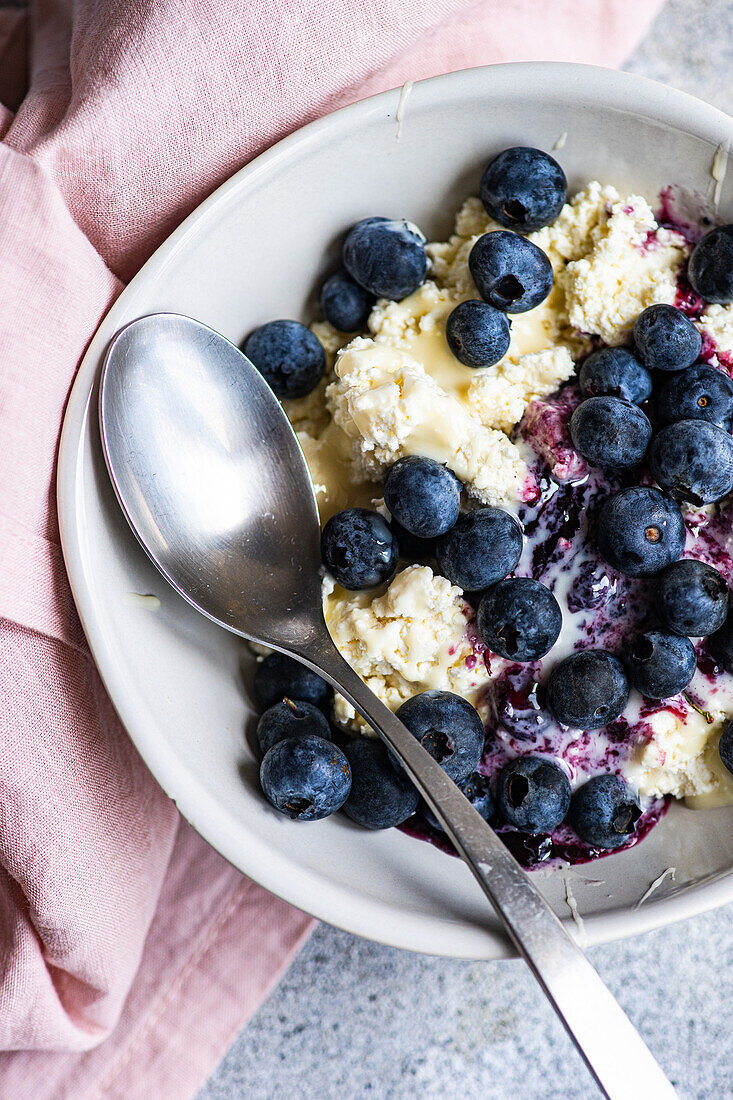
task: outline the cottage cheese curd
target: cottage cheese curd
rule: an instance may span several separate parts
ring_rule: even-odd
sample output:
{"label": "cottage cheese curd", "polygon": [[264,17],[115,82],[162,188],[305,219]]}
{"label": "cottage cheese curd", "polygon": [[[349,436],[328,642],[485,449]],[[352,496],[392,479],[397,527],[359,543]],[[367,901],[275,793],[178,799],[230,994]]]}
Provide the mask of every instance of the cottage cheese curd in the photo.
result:
{"label": "cottage cheese curd", "polygon": [[[367,592],[346,592],[337,586],[326,593],[324,609],[327,626],[341,653],[371,689],[393,710],[410,697],[425,690],[450,690],[475,703],[490,679],[485,663],[476,659],[468,634],[474,616],[460,589],[425,566],[412,565],[399,572],[382,595],[376,596]],[[335,716],[338,721],[355,725],[367,734],[372,733],[342,696],[336,696]]]}
{"label": "cottage cheese curd", "polygon": [[567,205],[553,224],[533,234],[532,238],[550,257],[556,277],[556,291],[563,300],[558,306],[559,321],[582,333],[597,336],[608,345],[621,345],[629,340],[635,319],[644,308],[655,303],[674,303],[677,291],[677,277],[689,252],[689,246],[680,233],[658,226],[651,208],[644,198],[636,195],[621,198],[615,188],[593,182]]}
{"label": "cottage cheese curd", "polygon": [[721,366],[729,366],[731,356],[733,356],[733,306],[713,304],[708,306],[702,313],[697,323],[707,347],[708,354]]}
{"label": "cottage cheese curd", "polygon": [[639,744],[625,770],[627,777],[643,796],[654,797],[669,795],[686,801],[690,807],[699,808],[730,804],[733,800],[733,779],[721,762],[717,748],[725,716],[717,713],[710,724],[707,718],[690,708],[682,716],[676,711],[660,710],[648,720],[654,734],[649,741]]}
{"label": "cottage cheese curd", "polygon": [[328,387],[327,400],[336,425],[352,440],[352,477],[356,480],[378,480],[390,464],[405,455],[424,455],[448,465],[465,484],[470,494],[483,503],[497,505],[533,496],[533,484],[520,449],[502,432],[483,426],[456,397],[439,385],[416,358],[403,348],[358,337],[339,354],[334,368],[338,380]]}

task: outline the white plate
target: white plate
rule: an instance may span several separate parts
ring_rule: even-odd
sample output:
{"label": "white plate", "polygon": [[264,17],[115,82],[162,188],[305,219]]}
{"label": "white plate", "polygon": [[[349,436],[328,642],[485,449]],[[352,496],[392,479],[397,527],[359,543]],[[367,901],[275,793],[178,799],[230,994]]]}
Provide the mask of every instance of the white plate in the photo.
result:
{"label": "white plate", "polygon": [[[58,480],[59,514],[65,559],[84,628],[109,693],[130,735],[155,776],[193,826],[232,863],[274,893],[329,923],[394,946],[458,957],[497,957],[511,953],[464,864],[396,830],[376,834],[358,829],[341,816],[308,825],[292,823],[271,811],[257,791],[255,762],[243,734],[251,709],[239,677],[240,644],[191,609],[169,589],[139,549],[114,500],[99,449],[95,381],[107,342],[120,325],[160,309],[190,314],[238,342],[253,327],[275,317],[312,317],[318,281],[336,265],[343,230],[362,216],[375,214],[414,219],[431,238],[446,236],[460,201],[476,191],[481,167],[501,148],[518,143],[554,148],[574,188],[594,178],[653,196],[668,182],[711,194],[711,166],[717,147],[733,140],[733,120],[697,100],[635,76],[582,66],[526,64],[472,70],[417,84],[408,95],[400,130],[396,118],[399,90],[374,97],[310,125],[274,147],[229,180],[195,211],[144,266],[107,315],[84,358],[71,396],[62,435]],[[693,812],[677,805],[644,842],[632,850],[579,869],[579,875],[605,884],[572,882],[590,943],[628,935],[714,907],[733,898],[733,809]],[[554,873],[538,880],[560,916],[569,917],[563,878]],[[672,865],[678,874],[640,909],[633,907],[655,877]],[[129,594],[156,593],[162,605],[153,613]],[[732,172],[722,187],[721,209],[733,210]]]}

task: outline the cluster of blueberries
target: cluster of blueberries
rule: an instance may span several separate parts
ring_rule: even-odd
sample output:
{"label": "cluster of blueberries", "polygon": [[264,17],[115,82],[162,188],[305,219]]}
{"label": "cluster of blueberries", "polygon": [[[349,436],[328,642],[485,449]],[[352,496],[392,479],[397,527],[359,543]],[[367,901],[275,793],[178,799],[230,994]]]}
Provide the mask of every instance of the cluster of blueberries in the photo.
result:
{"label": "cluster of blueberries", "polygon": [[[325,713],[330,705],[332,691],[320,676],[285,655],[272,653],[257,665],[254,682],[255,697],[262,711],[257,727],[257,740],[261,754],[260,781],[265,797],[280,812],[294,820],[304,821],[321,819],[340,809],[356,823],[366,828],[381,829],[400,824],[416,812],[419,800],[416,790],[399,768],[393,765],[381,741],[364,738],[340,738],[340,746],[333,741],[334,733]],[[463,699],[452,696],[460,704],[470,707]]]}
{"label": "cluster of blueberries", "polygon": [[[647,697],[661,700],[687,688],[697,665],[691,637],[709,637],[708,647],[717,664],[733,672],[733,621],[728,620],[729,593],[725,577],[711,565],[695,560],[681,560],[687,534],[680,503],[702,506],[716,503],[733,491],[733,381],[721,370],[698,362],[702,340],[696,327],[682,311],[670,305],[653,305],[642,312],[634,325],[634,350],[608,347],[587,357],[579,372],[579,386],[584,399],[572,415],[570,431],[574,446],[590,464],[610,470],[637,468],[641,476],[645,464],[658,487],[633,484],[608,497],[602,504],[596,522],[597,545],[603,559],[619,572],[632,577],[655,577],[658,613],[667,630],[632,635],[624,644],[624,661],[630,682]],[[690,262],[690,277],[695,286],[700,250],[704,251],[709,234],[695,247]],[[612,713],[624,708],[620,698],[610,704]]]}
{"label": "cluster of blueberries", "polygon": [[[261,754],[260,779],[264,794],[276,810],[294,820],[318,820],[341,809],[353,822],[368,829],[384,829],[403,823],[421,808],[424,819],[441,833],[444,826],[420,798],[398,763],[377,739],[340,737],[340,746],[334,742],[334,733],[324,712],[330,702],[330,688],[319,676],[285,656],[273,652],[257,666],[254,688],[262,713],[257,726],[257,740]],[[427,691],[404,702],[396,714],[440,765],[486,821],[497,815],[501,821],[530,834],[551,832],[569,814],[580,837],[597,848],[611,849],[622,845],[632,833],[641,810],[619,777],[604,774],[590,780],[573,795],[567,775],[558,764],[544,757],[530,755],[511,760],[498,774],[493,798],[488,779],[477,770],[484,748],[484,727],[476,710],[465,699],[447,691]]]}
{"label": "cluster of blueberries", "polygon": [[[510,347],[510,314],[521,314],[543,302],[553,286],[551,261],[541,249],[519,234],[548,225],[557,217],[567,198],[567,180],[561,167],[550,155],[533,148],[517,147],[503,151],[486,167],[481,180],[480,194],[488,214],[507,229],[488,232],[476,242],[468,261],[480,298],[459,303],[447,319],[446,334],[449,346],[460,362],[473,368],[496,364]],[[381,298],[399,301],[416,291],[427,278],[428,266],[424,235],[410,222],[370,216],[357,223],[347,234],[342,249],[343,267],[327,279],[321,288],[320,303],[325,318],[341,333],[364,331],[374,301]],[[245,341],[242,348],[280,398],[300,398],[311,392],[324,375],[326,364],[322,345],[307,327],[294,320],[274,320],[257,327]]]}
{"label": "cluster of blueberries", "polygon": [[[610,470],[647,466],[658,487],[630,485],[605,499],[597,518],[596,537],[601,556],[623,575],[656,577],[659,613],[666,630],[639,632],[625,639],[621,658],[603,649],[580,650],[554,666],[546,686],[546,706],[560,724],[583,731],[602,728],[622,715],[632,685],[652,700],[676,695],[689,684],[697,664],[691,637],[706,636],[714,661],[733,674],[733,623],[726,580],[712,565],[682,558],[686,530],[678,502],[703,505],[719,501],[733,489],[733,382],[721,371],[699,362],[701,334],[683,312],[665,304],[645,309],[634,326],[634,349],[605,348],[587,357],[578,376],[583,398],[569,423],[573,444],[589,463]],[[393,577],[400,557],[414,561],[434,559],[441,574],[478,599],[476,628],[489,650],[515,662],[533,662],[547,655],[559,637],[563,615],[553,592],[537,580],[513,576],[523,549],[523,532],[514,515],[492,506],[460,513],[462,484],[450,470],[428,457],[407,456],[392,464],[382,487],[390,521],[374,511],[354,507],[335,514],[322,529],[323,565],[343,588],[359,591],[385,584]],[[379,741],[358,738],[338,748],[322,711],[330,690],[318,676],[275,653],[258,665],[255,688],[263,713],[258,724],[263,792],[274,807],[296,820],[313,820],[341,809],[363,827],[382,828],[402,823],[418,809],[418,795]],[[566,773],[558,763],[534,754],[509,761],[497,776],[493,798],[486,778],[477,771],[485,743],[479,713],[465,700],[449,692],[427,691],[405,702],[396,713],[486,819],[496,813],[505,822],[529,833],[551,832],[568,814],[580,838],[596,848],[615,849],[629,840],[641,812],[632,791],[618,775],[595,776],[573,794]],[[454,355],[468,367],[498,363],[510,345],[510,315],[534,308],[549,294],[554,276],[546,254],[520,234],[551,223],[566,202],[567,184],[560,165],[540,149],[507,149],[488,165],[481,180],[481,196],[488,213],[507,229],[484,234],[473,247],[468,263],[481,298],[460,303],[447,319],[446,336]],[[361,331],[376,297],[400,299],[415,291],[428,274],[423,235],[408,223],[368,217],[348,232],[343,249],[344,269],[327,279],[320,298],[325,316],[341,332]],[[326,369],[322,346],[309,330],[295,321],[273,321],[252,332],[243,349],[280,397],[303,397],[315,387]],[[710,302],[733,301],[733,225],[712,229],[695,247],[689,265],[689,282]],[[733,772],[733,722],[721,740],[721,758]],[[436,829],[440,822],[423,806],[423,814]]]}

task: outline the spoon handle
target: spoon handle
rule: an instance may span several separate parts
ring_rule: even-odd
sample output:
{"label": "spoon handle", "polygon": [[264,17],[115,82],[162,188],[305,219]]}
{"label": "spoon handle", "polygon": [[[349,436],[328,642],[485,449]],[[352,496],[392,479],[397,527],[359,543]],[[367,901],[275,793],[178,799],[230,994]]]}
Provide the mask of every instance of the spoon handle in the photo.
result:
{"label": "spoon handle", "polygon": [[440,820],[452,842],[501,919],[509,937],[534,974],[603,1093],[610,1100],[670,1100],[677,1095],[640,1036],[584,954],[506,847],[437,763],[387,707],[366,686],[339,653],[328,635],[303,648],[296,656],[319,673],[354,706],[401,761],[416,788]]}

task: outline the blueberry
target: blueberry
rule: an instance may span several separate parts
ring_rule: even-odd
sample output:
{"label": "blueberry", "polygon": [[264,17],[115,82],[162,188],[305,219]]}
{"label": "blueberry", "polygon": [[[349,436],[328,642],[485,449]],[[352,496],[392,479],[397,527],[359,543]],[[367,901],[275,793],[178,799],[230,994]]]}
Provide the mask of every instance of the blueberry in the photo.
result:
{"label": "blueberry", "polygon": [[553,157],[541,150],[530,147],[513,147],[503,151],[491,161],[482,174],[480,186],[480,196],[486,210],[492,218],[506,227],[526,232],[548,225],[555,220],[565,203],[567,192],[567,180],[561,167]]}
{"label": "blueberry", "polygon": [[466,779],[478,766],[484,748],[484,728],[477,711],[462,697],[447,691],[430,690],[419,694],[407,700],[396,711],[397,716],[420,743],[441,766],[448,776],[455,781]]}
{"label": "blueberry", "polygon": [[597,539],[601,557],[616,570],[631,576],[646,576],[658,573],[672,562],[680,558],[684,548],[686,531],[680,509],[674,501],[656,489],[642,486],[633,486],[621,490],[603,503],[597,520]]}
{"label": "blueberry", "polygon": [[415,456],[408,456],[400,459],[389,468],[384,484],[384,501],[392,516],[410,533],[424,539],[435,538],[450,530],[458,520],[462,485],[451,471],[433,459]]}
{"label": "blueberry", "polygon": [[658,433],[650,446],[648,458],[649,469],[655,481],[678,501],[699,505],[717,502],[733,490],[733,439],[725,430],[707,421],[686,419],[667,426]]}
{"label": "blueberry", "polygon": [[[488,821],[494,812],[493,800],[491,794],[489,780],[479,772],[475,772],[466,779],[461,781],[457,785],[464,795],[484,820]],[[444,832],[443,826],[427,805],[423,803],[422,812],[428,824],[439,831]]]}
{"label": "blueberry", "polygon": [[553,284],[553,273],[550,261],[544,252],[529,240],[507,231],[494,231],[481,236],[472,249],[469,258],[469,267],[479,293],[484,300],[497,309],[510,314],[523,313],[537,306],[548,296]]}
{"label": "blueberry", "polygon": [[590,397],[575,409],[570,422],[571,437],[576,450],[593,465],[611,468],[624,468],[636,465],[641,461],[651,440],[652,432],[651,424],[642,410],[630,402],[613,396]]}
{"label": "blueberry", "polygon": [[523,539],[521,530],[517,522],[511,514],[493,506],[487,506],[462,515],[453,528],[439,539],[436,545],[436,560],[441,573],[465,591],[480,591],[504,578],[516,568],[522,552]]}
{"label": "blueberry", "polygon": [[696,364],[686,370],[673,375],[656,396],[656,417],[662,426],[684,419],[702,419],[717,425],[729,432],[733,426],[733,381],[720,369],[703,364]]}
{"label": "blueberry", "polygon": [[373,302],[372,296],[343,270],[339,270],[325,281],[321,289],[320,300],[321,307],[326,320],[338,330],[347,333],[359,331],[365,327]]}
{"label": "blueberry", "polygon": [[494,681],[493,688],[493,706],[497,723],[517,740],[536,740],[553,720],[541,704],[539,686],[528,669],[518,665],[506,671],[501,679]]}
{"label": "blueberry", "polygon": [[706,636],[718,630],[726,620],[729,604],[729,593],[726,580],[718,570],[706,563],[692,559],[684,559],[670,565],[660,576],[657,587],[658,604],[660,613],[668,628],[676,634],[691,637]]}
{"label": "blueberry", "polygon": [[712,228],[696,245],[690,257],[688,269],[688,279],[696,293],[711,303],[726,304],[733,301],[733,224]]}
{"label": "blueberry", "polygon": [[733,775],[733,720],[726,725],[726,726],[721,734],[719,742],[719,754],[722,762],[728,771]]}
{"label": "blueberry", "polygon": [[678,694],[688,686],[696,668],[696,652],[689,638],[653,631],[635,633],[623,641],[624,662],[630,683],[643,695],[654,700],[666,699]]}
{"label": "blueberry", "polygon": [[624,845],[633,836],[641,811],[631,790],[620,776],[607,774],[595,776],[589,780],[574,793],[571,805],[571,821],[579,837],[593,847],[610,850]]}
{"label": "blueberry", "polygon": [[346,744],[343,751],[351,766],[352,778],[351,791],[343,807],[344,813],[357,824],[370,829],[385,829],[401,824],[416,812],[419,801],[418,792],[402,772],[398,773],[391,764],[387,751],[381,741],[359,737]]}
{"label": "blueberry", "polygon": [[449,347],[456,358],[463,364],[470,367],[486,367],[498,363],[506,353],[511,342],[510,323],[505,313],[477,298],[461,302],[450,314],[446,323],[446,336]]}
{"label": "blueberry", "polygon": [[676,371],[685,369],[693,364],[700,354],[702,342],[700,333],[691,320],[678,308],[665,304],[656,304],[646,308],[637,318],[633,332],[636,351],[643,364],[650,370]]}
{"label": "blueberry", "polygon": [[263,756],[274,744],[288,737],[310,735],[331,739],[331,731],[328,721],[320,710],[311,704],[301,701],[295,701],[285,698],[266,710],[260,717],[257,727],[257,739]]}
{"label": "blueberry", "polygon": [[477,613],[476,626],[482,639],[491,651],[511,660],[522,662],[537,660],[547,654],[558,638],[562,625],[561,609],[551,590],[538,581],[527,578],[509,578],[495,583],[482,597]]}
{"label": "blueberry", "polygon": [[332,814],[345,803],[351,788],[351,769],[346,756],[336,745],[320,736],[307,735],[282,739],[268,750],[263,759],[260,769],[261,786],[266,798],[278,811],[294,820],[317,820]]}
{"label": "blueberry", "polygon": [[337,513],[329,519],[323,530],[321,538],[321,554],[324,565],[338,583],[348,590],[359,590],[372,587],[387,582],[395,572],[399,554],[397,540],[385,521],[378,513],[362,508],[350,508]]}
{"label": "blueberry", "polygon": [[273,652],[257,664],[254,675],[254,695],[260,709],[264,710],[286,697],[300,701],[307,702],[319,707],[326,706],[332,695],[332,689],[320,676],[297,661],[281,653]]}
{"label": "blueberry", "polygon": [[707,648],[716,665],[720,667],[730,674],[733,674],[733,612],[729,611],[725,623],[716,631],[707,638]]}
{"label": "blueberry", "polygon": [[358,284],[375,297],[400,300],[412,293],[424,282],[427,274],[427,257],[425,251],[425,238],[416,227],[403,220],[393,220],[381,217],[370,217],[358,222],[348,233],[343,246],[343,262],[347,271]]}
{"label": "blueberry", "polygon": [[498,774],[496,782],[496,801],[498,811],[505,821],[517,828],[530,833],[549,833],[561,823],[568,811],[571,801],[571,787],[567,776],[558,764],[539,756],[526,756],[514,759],[505,765]]}
{"label": "blueberry", "polygon": [[650,373],[629,350],[619,347],[608,347],[593,353],[586,358],[579,372],[579,383],[582,394],[587,397],[604,396],[615,396],[639,405],[648,399],[652,391],[652,378]]}
{"label": "blueberry", "polygon": [[280,398],[299,398],[307,395],[313,390],[324,375],[326,363],[324,350],[318,339],[305,325],[293,320],[276,320],[267,323],[254,330],[245,341],[243,347],[244,353],[261,373],[275,394]]}
{"label": "blueberry", "polygon": [[564,725],[577,729],[587,730],[601,728],[620,716],[628,702],[629,684],[621,662],[609,652],[599,649],[588,649],[573,654],[558,664],[553,670],[548,681],[547,694],[548,706],[557,720]]}
{"label": "blueberry", "polygon": [[435,539],[423,539],[414,535],[406,529],[392,516],[389,526],[397,541],[400,557],[411,563],[420,563],[432,561],[435,554]]}

